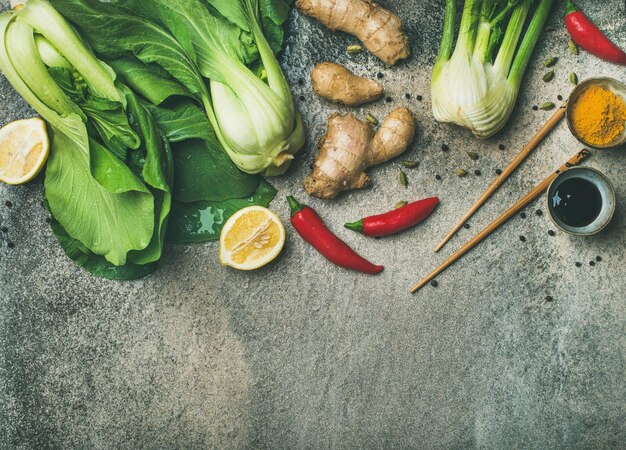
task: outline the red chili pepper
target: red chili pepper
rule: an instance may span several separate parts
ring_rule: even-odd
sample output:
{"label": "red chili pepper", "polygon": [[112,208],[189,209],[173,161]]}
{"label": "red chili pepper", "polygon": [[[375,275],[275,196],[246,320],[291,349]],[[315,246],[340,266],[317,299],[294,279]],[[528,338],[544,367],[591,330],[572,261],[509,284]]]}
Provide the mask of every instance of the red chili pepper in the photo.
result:
{"label": "red chili pepper", "polygon": [[312,208],[299,204],[292,196],[288,196],[287,199],[291,208],[291,223],[304,240],[310,244],[317,250],[327,259],[337,265],[345,268],[369,274],[376,274],[381,272],[384,267],[372,264],[352,250],[347,244],[332,233],[326,226],[321,218]]}
{"label": "red chili pepper", "polygon": [[366,217],[356,222],[344,224],[346,228],[362,233],[368,236],[380,237],[390,235],[402,231],[418,224],[428,217],[439,203],[438,197],[432,197],[410,203],[402,207],[383,214]]}
{"label": "red chili pepper", "polygon": [[590,53],[604,60],[618,64],[626,65],[626,53],[612,42],[609,39],[581,10],[580,11],[571,0],[567,0],[565,22],[567,29],[572,38],[577,44]]}

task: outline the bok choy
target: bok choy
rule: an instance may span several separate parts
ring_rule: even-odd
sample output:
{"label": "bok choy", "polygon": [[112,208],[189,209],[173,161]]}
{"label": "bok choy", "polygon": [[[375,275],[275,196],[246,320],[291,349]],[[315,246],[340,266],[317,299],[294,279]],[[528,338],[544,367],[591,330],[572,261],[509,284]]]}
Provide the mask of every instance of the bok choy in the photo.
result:
{"label": "bok choy", "polygon": [[[509,119],[516,102],[524,74],[552,6],[554,0],[465,0],[457,42],[453,52],[457,6],[457,0],[446,0],[446,6],[443,36],[437,60],[432,73],[431,90],[433,114],[438,121],[455,123],[469,129],[479,138],[488,138],[501,130]],[[533,9],[533,3],[537,3],[530,22],[518,48],[526,20]]]}

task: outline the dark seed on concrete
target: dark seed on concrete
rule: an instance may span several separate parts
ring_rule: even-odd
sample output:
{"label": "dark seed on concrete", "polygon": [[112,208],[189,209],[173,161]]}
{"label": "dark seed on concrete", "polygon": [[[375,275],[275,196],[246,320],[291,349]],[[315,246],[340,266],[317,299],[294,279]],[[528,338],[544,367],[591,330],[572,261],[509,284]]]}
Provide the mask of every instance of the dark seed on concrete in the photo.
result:
{"label": "dark seed on concrete", "polygon": [[552,230],[549,230],[548,233],[550,236],[555,236],[556,233]]}
{"label": "dark seed on concrete", "polygon": [[435,179],[440,181],[441,179],[442,181],[442,177],[441,176],[437,174],[436,176],[435,174]]}
{"label": "dark seed on concrete", "polygon": [[438,286],[438,282],[436,280],[432,280],[430,283],[432,287],[436,287]]}
{"label": "dark seed on concrete", "polygon": [[405,93],[405,97],[406,99],[410,99],[411,98],[411,94],[409,93]]}
{"label": "dark seed on concrete", "polygon": [[388,96],[388,97],[385,98],[385,100],[387,103],[391,103],[393,100],[392,98]]}
{"label": "dark seed on concrete", "polygon": [[7,200],[5,203],[5,206],[10,208],[11,206],[12,208],[13,204],[11,201]]}
{"label": "dark seed on concrete", "polygon": [[538,216],[542,216],[543,213],[542,210],[538,209],[535,212],[535,214]]}
{"label": "dark seed on concrete", "polygon": [[519,237],[520,241],[522,242],[526,242],[526,237],[522,235],[520,236]]}
{"label": "dark seed on concrete", "polygon": [[520,217],[523,219],[525,219],[527,216],[525,212],[521,212],[523,213],[520,213]]}
{"label": "dark seed on concrete", "polygon": [[8,241],[7,243],[7,247],[12,249],[13,247],[14,249],[15,245],[12,241]]}
{"label": "dark seed on concrete", "polygon": [[476,176],[480,176],[481,175],[481,171],[478,169],[477,168],[474,172],[474,173]]}
{"label": "dark seed on concrete", "polygon": [[601,262],[602,261],[602,257],[601,256],[597,256],[596,259],[597,262]]}
{"label": "dark seed on concrete", "polygon": [[442,151],[446,152],[449,151],[449,146],[446,144],[442,144],[441,147]]}
{"label": "dark seed on concrete", "polygon": [[417,101],[422,101],[423,97],[421,95],[417,95],[416,98]]}
{"label": "dark seed on concrete", "polygon": [[299,97],[300,101],[304,101],[305,100],[305,96],[302,95]]}
{"label": "dark seed on concrete", "polygon": [[501,175],[502,174],[502,170],[498,168],[498,169],[495,170],[495,172],[497,175]]}
{"label": "dark seed on concrete", "polygon": [[377,78],[382,79],[384,76],[384,74],[380,72],[377,73]]}
{"label": "dark seed on concrete", "polygon": [[498,146],[500,150],[505,150],[505,148],[506,148],[504,144],[499,144],[499,146]]}
{"label": "dark seed on concrete", "polygon": [[590,266],[595,266],[596,262],[595,264],[595,261],[591,260],[589,263]]}
{"label": "dark seed on concrete", "polygon": [[577,267],[582,267],[582,263],[580,262],[576,262],[575,265]]}
{"label": "dark seed on concrete", "polygon": [[532,107],[533,110],[536,111],[540,108],[539,107],[535,105],[535,106]]}
{"label": "dark seed on concrete", "polygon": [[561,101],[563,100],[563,96],[559,94],[557,97],[558,100]]}
{"label": "dark seed on concrete", "polygon": [[470,228],[470,225],[466,223],[463,225],[463,228],[468,229]]}
{"label": "dark seed on concrete", "polygon": [[552,296],[549,295],[545,297],[545,300],[549,302],[553,301],[554,300]]}

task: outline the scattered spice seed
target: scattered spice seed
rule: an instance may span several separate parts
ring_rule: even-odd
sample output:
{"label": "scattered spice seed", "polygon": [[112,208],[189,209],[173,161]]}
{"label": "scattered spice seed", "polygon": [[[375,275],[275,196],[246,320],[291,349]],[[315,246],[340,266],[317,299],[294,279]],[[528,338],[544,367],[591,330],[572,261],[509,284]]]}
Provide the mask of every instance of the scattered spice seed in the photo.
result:
{"label": "scattered spice seed", "polygon": [[551,57],[547,59],[546,59],[544,63],[544,66],[547,67],[551,67],[555,65],[557,63],[558,59],[557,57]]}
{"label": "scattered spice seed", "polygon": [[356,45],[351,45],[347,46],[347,49],[346,49],[349,54],[355,54],[360,53],[363,51],[363,47],[361,45],[355,44]]}
{"label": "scattered spice seed", "polygon": [[462,226],[466,229],[469,229],[470,227],[470,225],[466,223]]}
{"label": "scattered spice seed", "polygon": [[578,262],[576,262],[575,265],[577,267],[581,267],[582,265],[582,263]]}
{"label": "scattered spice seed", "polygon": [[601,262],[602,260],[601,256],[597,256],[596,259],[597,262]]}
{"label": "scattered spice seed", "polygon": [[543,81],[545,82],[549,82],[553,79],[555,74],[554,71],[548,71],[543,77]]}
{"label": "scattered spice seed", "polygon": [[415,168],[419,166],[419,164],[417,161],[405,160],[401,162],[401,165],[406,168]]}
{"label": "scattered spice seed", "polygon": [[300,95],[299,98],[300,101],[305,101],[305,99],[306,99],[304,95]]}
{"label": "scattered spice seed", "polygon": [[457,176],[462,177],[466,176],[467,175],[467,171],[463,169],[458,169],[456,172]]}
{"label": "scattered spice seed", "polygon": [[500,150],[505,150],[505,148],[506,148],[504,144],[499,144],[499,146],[498,146]]}
{"label": "scattered spice seed", "polygon": [[571,53],[575,55],[579,55],[579,51],[578,47],[575,42],[571,39],[570,39],[568,43],[569,48]]}
{"label": "scattered spice seed", "polygon": [[5,203],[6,207],[11,208],[13,205],[14,204],[10,201],[8,199]]}
{"label": "scattered spice seed", "polygon": [[432,280],[430,283],[432,287],[436,287],[438,286],[438,282],[436,280]]}
{"label": "scattered spice seed", "polygon": [[398,177],[398,179],[401,185],[406,188],[408,187],[408,180],[406,175],[405,172],[401,171],[400,170]]}
{"label": "scattered spice seed", "polygon": [[417,95],[416,98],[417,101],[422,101],[423,97],[421,95]]}
{"label": "scattered spice seed", "polygon": [[561,101],[563,100],[563,96],[559,94],[558,96],[557,94],[557,98],[560,102]]}
{"label": "scattered spice seed", "polygon": [[439,181],[443,179],[442,178],[441,176],[437,174],[436,176],[435,174],[435,179]]}
{"label": "scattered spice seed", "polygon": [[395,204],[395,208],[398,209],[407,205],[409,203],[406,201],[400,201]]}
{"label": "scattered spice seed", "polygon": [[479,159],[479,155],[475,152],[467,152],[468,157],[472,160],[475,161]]}
{"label": "scattered spice seed", "polygon": [[526,237],[522,235],[520,236],[519,237],[520,241],[522,242],[526,242]]}
{"label": "scattered spice seed", "polygon": [[365,118],[367,122],[375,126],[379,124],[379,122],[372,114],[368,113]]}
{"label": "scattered spice seed", "polygon": [[379,72],[378,72],[376,76],[378,77],[376,78],[382,79],[384,77],[383,73]]}
{"label": "scattered spice seed", "polygon": [[543,213],[542,210],[539,209],[535,211],[535,214],[538,216],[542,216]]}
{"label": "scattered spice seed", "polygon": [[406,99],[410,99],[411,98],[411,94],[409,93],[405,93],[405,97]]}
{"label": "scattered spice seed", "polygon": [[441,147],[442,151],[446,152],[449,151],[449,146],[446,144],[442,144]]}
{"label": "scattered spice seed", "polygon": [[7,241],[7,247],[12,249],[13,248],[15,247],[15,244],[11,241]]}
{"label": "scattered spice seed", "polygon": [[572,72],[569,76],[569,80],[572,85],[577,86],[578,84],[578,76],[576,75],[577,74]]}
{"label": "scattered spice seed", "polygon": [[552,230],[549,230],[548,233],[549,236],[555,236],[556,233]]}
{"label": "scattered spice seed", "polygon": [[495,172],[497,175],[501,175],[502,174],[502,170],[498,168],[498,169],[495,170]]}
{"label": "scattered spice seed", "polygon": [[551,110],[555,108],[555,104],[552,102],[544,102],[540,107],[540,109],[546,111]]}
{"label": "scattered spice seed", "polygon": [[520,215],[521,218],[524,219],[527,217],[526,213],[524,212],[523,211]]}
{"label": "scattered spice seed", "polygon": [[536,111],[540,108],[539,107],[535,105],[535,106],[532,107],[533,110]]}
{"label": "scattered spice seed", "polygon": [[553,301],[553,297],[549,295],[545,297],[545,300],[549,302]]}
{"label": "scattered spice seed", "polygon": [[388,96],[388,97],[385,98],[385,100],[387,103],[391,103],[393,100],[392,98]]}
{"label": "scattered spice seed", "polygon": [[590,266],[595,266],[595,261],[591,260],[589,263]]}
{"label": "scattered spice seed", "polygon": [[474,172],[474,173],[476,176],[480,176],[481,175],[481,171],[478,169],[477,168]]}

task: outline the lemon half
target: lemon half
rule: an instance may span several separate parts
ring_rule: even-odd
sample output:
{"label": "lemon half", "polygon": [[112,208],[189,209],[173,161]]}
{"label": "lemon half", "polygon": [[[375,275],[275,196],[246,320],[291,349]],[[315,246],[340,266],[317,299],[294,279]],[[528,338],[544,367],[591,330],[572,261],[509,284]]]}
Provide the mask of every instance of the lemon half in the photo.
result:
{"label": "lemon half", "polygon": [[39,118],[32,118],[12,122],[0,129],[0,181],[13,185],[21,184],[29,181],[37,175],[45,164],[49,150],[49,140],[47,135],[45,122]]}
{"label": "lemon half", "polygon": [[283,248],[285,240],[285,228],[279,217],[273,212],[266,208],[259,206],[252,206],[243,209],[231,216],[223,226],[220,237],[219,259],[222,265],[230,266],[240,270],[252,270],[262,267],[276,258]]}

